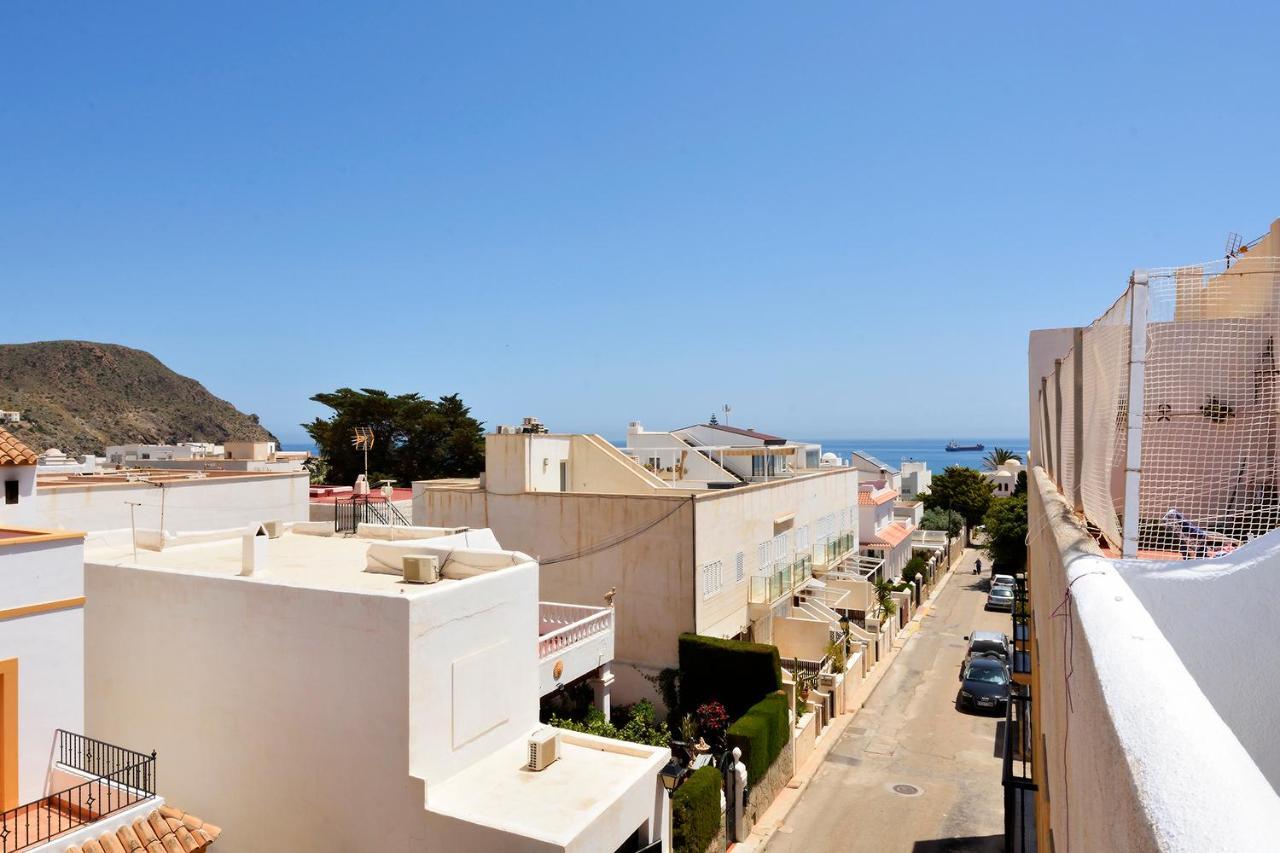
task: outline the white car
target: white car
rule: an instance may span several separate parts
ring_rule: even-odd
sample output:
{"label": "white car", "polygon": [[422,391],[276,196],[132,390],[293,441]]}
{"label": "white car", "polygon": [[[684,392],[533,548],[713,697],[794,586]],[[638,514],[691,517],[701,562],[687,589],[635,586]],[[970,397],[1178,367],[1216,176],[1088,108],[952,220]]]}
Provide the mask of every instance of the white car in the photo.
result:
{"label": "white car", "polygon": [[1015,580],[1013,576],[1002,574],[998,574],[993,576],[991,584],[993,588],[997,586],[1006,586],[1012,589],[1015,587]]}

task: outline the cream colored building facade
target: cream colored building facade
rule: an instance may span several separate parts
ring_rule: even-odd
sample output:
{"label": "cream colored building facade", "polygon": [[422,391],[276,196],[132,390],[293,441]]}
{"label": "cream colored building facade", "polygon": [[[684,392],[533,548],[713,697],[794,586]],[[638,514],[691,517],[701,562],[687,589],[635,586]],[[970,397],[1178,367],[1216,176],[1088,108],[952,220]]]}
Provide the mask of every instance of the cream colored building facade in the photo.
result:
{"label": "cream colored building facade", "polygon": [[[598,604],[614,589],[618,606],[615,634],[614,689],[619,703],[658,697],[649,679],[677,663],[677,639],[681,632],[773,642],[775,621],[795,617],[792,592],[815,572],[834,565],[857,548],[858,472],[848,467],[805,470],[750,484],[730,477],[717,486],[709,485],[714,462],[691,445],[674,445],[664,464],[646,466],[647,451],[625,452],[596,435],[543,434],[492,434],[486,437],[486,472],[479,480],[419,481],[412,486],[415,525],[490,527],[502,542],[533,555],[541,564],[541,596],[579,604]],[[805,615],[806,621],[817,619],[824,634],[830,619]],[[662,443],[680,441],[672,433]]]}

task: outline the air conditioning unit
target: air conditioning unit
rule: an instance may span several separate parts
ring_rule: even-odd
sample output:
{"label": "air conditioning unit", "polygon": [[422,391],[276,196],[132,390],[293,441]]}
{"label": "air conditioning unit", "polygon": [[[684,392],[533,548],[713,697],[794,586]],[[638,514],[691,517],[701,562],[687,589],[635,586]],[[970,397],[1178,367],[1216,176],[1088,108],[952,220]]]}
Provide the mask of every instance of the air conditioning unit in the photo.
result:
{"label": "air conditioning unit", "polygon": [[512,435],[519,434],[520,430],[518,427],[511,425],[499,425],[496,429],[496,433],[502,435]]}
{"label": "air conditioning unit", "polygon": [[534,771],[541,771],[558,759],[559,745],[559,735],[554,729],[544,728],[534,733],[528,740],[529,755],[527,769]]}
{"label": "air conditioning unit", "polygon": [[279,520],[263,521],[262,526],[266,531],[269,538],[274,539],[280,538],[284,531],[284,523]]}
{"label": "air conditioning unit", "polygon": [[440,580],[440,564],[438,555],[405,555],[403,559],[403,578],[406,583],[431,584]]}

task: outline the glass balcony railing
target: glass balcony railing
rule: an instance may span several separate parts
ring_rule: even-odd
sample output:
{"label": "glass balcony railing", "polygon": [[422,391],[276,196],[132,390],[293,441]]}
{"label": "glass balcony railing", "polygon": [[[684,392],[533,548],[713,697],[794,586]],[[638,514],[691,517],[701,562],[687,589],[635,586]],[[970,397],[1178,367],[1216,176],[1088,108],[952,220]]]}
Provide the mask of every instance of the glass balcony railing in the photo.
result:
{"label": "glass balcony railing", "polygon": [[813,560],[809,554],[798,555],[794,561],[777,564],[770,574],[753,576],[750,580],[749,602],[753,604],[769,604],[789,593],[813,576]]}

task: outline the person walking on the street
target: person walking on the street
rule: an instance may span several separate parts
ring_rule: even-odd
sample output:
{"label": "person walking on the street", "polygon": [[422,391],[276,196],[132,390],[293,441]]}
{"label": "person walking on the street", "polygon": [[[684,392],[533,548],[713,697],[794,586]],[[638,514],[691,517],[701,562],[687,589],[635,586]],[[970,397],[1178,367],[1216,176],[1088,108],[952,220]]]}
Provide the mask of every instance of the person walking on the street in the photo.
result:
{"label": "person walking on the street", "polygon": [[980,558],[975,560],[975,565],[973,571],[973,575],[980,575],[982,568],[982,562]]}

